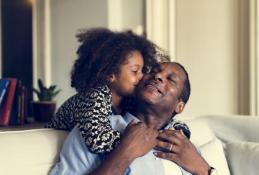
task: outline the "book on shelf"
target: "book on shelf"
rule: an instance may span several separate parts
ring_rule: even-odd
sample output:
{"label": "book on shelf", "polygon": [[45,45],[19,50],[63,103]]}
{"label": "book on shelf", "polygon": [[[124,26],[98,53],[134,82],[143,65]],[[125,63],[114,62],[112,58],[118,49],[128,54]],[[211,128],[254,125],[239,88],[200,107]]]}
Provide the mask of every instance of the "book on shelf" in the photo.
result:
{"label": "book on shelf", "polygon": [[5,79],[0,79],[0,107],[4,99],[6,93],[8,89],[9,84],[9,80]]}
{"label": "book on shelf", "polygon": [[16,78],[5,78],[7,79],[4,79],[9,81],[9,85],[7,89],[6,90],[6,94],[3,100],[3,104],[0,108],[0,125],[2,126],[17,125],[21,125],[25,123],[25,117],[27,114],[27,89],[23,84],[21,80],[17,80]]}
{"label": "book on shelf", "polygon": [[17,81],[17,79],[15,78],[7,78],[5,79],[9,80],[10,84],[6,93],[6,95],[1,106],[0,111],[0,125],[4,126],[8,126],[9,124],[10,117],[14,100],[16,87]]}
{"label": "book on shelf", "polygon": [[11,122],[10,125],[21,125],[25,123],[25,116],[27,116],[27,89],[24,85],[20,84],[21,85],[17,87],[17,92],[15,102],[15,107],[14,105],[12,114],[11,118]]}
{"label": "book on shelf", "polygon": [[22,103],[20,104],[22,104],[21,109],[21,113],[20,111],[21,115],[20,114],[21,119],[20,124],[24,124],[25,122],[25,118],[28,114],[28,109],[27,111],[28,107],[28,91],[26,87],[26,86],[23,85],[22,88],[22,92],[21,99]]}
{"label": "book on shelf", "polygon": [[9,125],[17,125],[22,124],[21,118],[23,117],[21,117],[22,113],[21,115],[22,105],[22,85],[23,87],[21,80],[18,80],[17,85],[15,92],[15,98],[14,96],[13,106],[11,112],[10,120],[9,121]]}

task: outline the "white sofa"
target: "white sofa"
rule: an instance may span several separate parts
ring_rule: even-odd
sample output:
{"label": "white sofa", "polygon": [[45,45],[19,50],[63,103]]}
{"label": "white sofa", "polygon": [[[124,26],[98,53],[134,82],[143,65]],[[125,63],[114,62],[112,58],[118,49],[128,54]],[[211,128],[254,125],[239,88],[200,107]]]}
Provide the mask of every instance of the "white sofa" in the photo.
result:
{"label": "white sofa", "polygon": [[[218,175],[226,175],[230,174],[235,175],[258,175],[259,165],[259,117],[245,116],[241,116],[234,115],[230,116],[207,116],[199,117],[191,119],[183,119],[189,125],[192,132],[192,137],[191,139],[200,150],[202,155],[208,161],[210,165],[214,166],[218,171]],[[222,152],[222,147],[224,151],[224,155]]]}
{"label": "white sofa", "polygon": [[[217,169],[219,175],[227,175],[231,174],[236,175],[258,175],[259,157],[259,117],[243,116],[203,116],[201,117],[180,119],[188,124],[192,132],[191,139],[199,149],[201,153],[209,163]],[[0,132],[0,175],[46,175],[58,158],[59,151],[67,134],[66,132],[49,129],[32,129],[34,130],[14,131],[5,131]]]}

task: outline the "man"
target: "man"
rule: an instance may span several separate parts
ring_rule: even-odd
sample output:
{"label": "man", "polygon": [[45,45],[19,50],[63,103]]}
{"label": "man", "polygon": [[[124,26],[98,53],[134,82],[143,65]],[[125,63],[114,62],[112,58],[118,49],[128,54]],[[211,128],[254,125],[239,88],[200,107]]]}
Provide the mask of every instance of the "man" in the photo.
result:
{"label": "man", "polygon": [[[174,115],[182,112],[190,94],[190,87],[188,75],[184,68],[180,64],[168,62],[162,63],[152,69],[152,71],[144,77],[138,88],[137,97],[137,107],[131,113],[127,113],[123,118],[117,115],[110,116],[111,123],[114,129],[124,133],[120,144],[113,152],[108,155],[98,155],[90,152],[84,143],[79,133],[77,128],[74,128],[64,143],[60,156],[60,160],[50,173],[53,174],[74,174],[117,175],[128,174],[153,175],[180,174],[189,174],[206,175],[210,173],[211,169],[207,163],[199,154],[191,142],[180,131],[169,129],[168,123]],[[159,149],[154,149],[156,147]]]}

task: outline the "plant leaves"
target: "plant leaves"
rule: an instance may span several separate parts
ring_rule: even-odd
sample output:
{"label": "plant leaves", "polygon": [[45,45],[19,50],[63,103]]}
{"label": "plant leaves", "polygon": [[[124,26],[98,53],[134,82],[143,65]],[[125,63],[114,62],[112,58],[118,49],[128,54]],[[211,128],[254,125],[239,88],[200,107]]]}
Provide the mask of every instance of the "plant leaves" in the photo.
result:
{"label": "plant leaves", "polygon": [[33,93],[34,91],[37,95],[40,101],[52,101],[55,96],[59,93],[60,93],[61,90],[60,89],[55,91],[56,87],[57,87],[56,85],[52,85],[48,88],[45,86],[44,85],[42,81],[40,80],[42,79],[38,79],[38,82],[39,90],[33,88]]}

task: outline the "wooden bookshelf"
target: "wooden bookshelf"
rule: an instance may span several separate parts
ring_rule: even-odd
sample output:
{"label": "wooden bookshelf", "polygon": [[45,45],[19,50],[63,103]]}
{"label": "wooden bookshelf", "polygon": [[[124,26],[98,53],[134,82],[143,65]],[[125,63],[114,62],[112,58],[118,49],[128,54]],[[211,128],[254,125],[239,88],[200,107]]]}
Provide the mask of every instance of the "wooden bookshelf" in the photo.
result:
{"label": "wooden bookshelf", "polygon": [[36,122],[32,122],[34,123],[20,125],[10,126],[5,126],[7,127],[0,126],[0,132],[3,131],[13,131],[24,130],[37,129],[44,128],[45,123]]}

